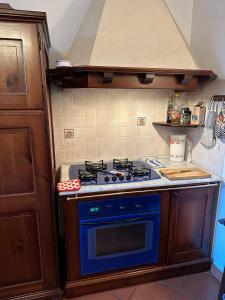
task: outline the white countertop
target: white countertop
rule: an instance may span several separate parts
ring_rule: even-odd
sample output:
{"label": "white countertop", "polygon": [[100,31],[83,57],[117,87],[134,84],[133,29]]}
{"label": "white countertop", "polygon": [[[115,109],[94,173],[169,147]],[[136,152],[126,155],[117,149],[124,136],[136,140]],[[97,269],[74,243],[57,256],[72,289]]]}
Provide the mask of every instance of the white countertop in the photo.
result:
{"label": "white countertop", "polygon": [[[60,196],[71,195],[77,195],[90,193],[94,193],[114,191],[134,189],[149,188],[158,188],[163,187],[161,188],[172,186],[179,186],[197,184],[211,183],[215,182],[222,181],[222,178],[211,173],[211,178],[198,179],[180,180],[174,181],[168,180],[165,176],[158,179],[143,181],[126,183],[122,183],[97,185],[92,185],[82,186],[80,190],[73,192],[60,192],[59,194]],[[166,167],[175,168],[181,168],[185,167],[187,168],[196,167],[196,165],[189,163],[185,162],[172,162],[168,160],[170,159],[163,157],[165,158],[160,158],[160,161],[166,164]],[[65,164],[61,166],[61,181],[69,180],[68,173],[69,175],[69,169],[70,165],[65,165]],[[159,173],[159,169],[154,169],[155,171]]]}

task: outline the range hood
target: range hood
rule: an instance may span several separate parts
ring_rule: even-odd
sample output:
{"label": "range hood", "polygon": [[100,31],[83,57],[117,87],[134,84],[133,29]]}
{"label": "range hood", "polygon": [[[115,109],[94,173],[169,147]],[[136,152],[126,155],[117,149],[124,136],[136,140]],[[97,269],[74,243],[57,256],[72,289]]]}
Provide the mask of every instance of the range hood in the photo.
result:
{"label": "range hood", "polygon": [[164,0],[92,0],[90,7],[84,19],[79,32],[75,39],[69,52],[67,58],[72,61],[74,67],[54,70],[49,71],[50,77],[58,84],[64,87],[98,87],[121,88],[172,88],[178,90],[198,90],[199,84],[208,80],[213,79],[217,76],[212,72],[207,70],[201,70],[193,58],[190,51]]}

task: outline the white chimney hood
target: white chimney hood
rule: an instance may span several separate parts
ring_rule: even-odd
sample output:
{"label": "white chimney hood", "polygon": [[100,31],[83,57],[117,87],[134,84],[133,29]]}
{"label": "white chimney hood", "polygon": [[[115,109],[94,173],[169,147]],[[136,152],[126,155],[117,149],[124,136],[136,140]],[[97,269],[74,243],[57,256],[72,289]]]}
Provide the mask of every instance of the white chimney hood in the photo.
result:
{"label": "white chimney hood", "polygon": [[174,20],[164,0],[93,0],[85,18],[68,54],[67,58],[72,61],[73,65],[110,66],[148,68],[187,69],[198,69],[198,68],[183,37]]}

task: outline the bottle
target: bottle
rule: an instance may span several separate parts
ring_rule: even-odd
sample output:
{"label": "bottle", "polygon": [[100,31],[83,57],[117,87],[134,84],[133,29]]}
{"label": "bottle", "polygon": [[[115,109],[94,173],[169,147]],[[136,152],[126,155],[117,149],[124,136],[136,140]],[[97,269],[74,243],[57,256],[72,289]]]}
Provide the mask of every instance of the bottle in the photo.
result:
{"label": "bottle", "polygon": [[178,100],[179,95],[180,94],[176,93],[175,96],[174,108],[171,114],[171,123],[177,125],[181,124],[180,123],[181,115],[181,107]]}
{"label": "bottle", "polygon": [[167,111],[167,123],[171,123],[172,119],[172,113],[175,107],[174,98],[173,99],[174,95],[172,94],[170,94],[169,97]]}

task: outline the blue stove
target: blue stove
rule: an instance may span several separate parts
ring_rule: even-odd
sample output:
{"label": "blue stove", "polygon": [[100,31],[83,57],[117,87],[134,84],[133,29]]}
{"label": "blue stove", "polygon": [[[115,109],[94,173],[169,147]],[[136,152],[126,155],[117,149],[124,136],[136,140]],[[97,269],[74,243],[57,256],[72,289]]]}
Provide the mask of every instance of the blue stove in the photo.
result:
{"label": "blue stove", "polygon": [[142,161],[132,161],[128,159],[113,159],[113,161],[106,163],[102,160],[98,162],[93,162],[87,161],[83,164],[71,165],[69,169],[69,176],[70,180],[78,178],[81,180],[81,185],[100,184],[98,185],[109,184],[113,184],[134,182],[150,180],[159,179],[160,175],[156,172],[146,163]]}

